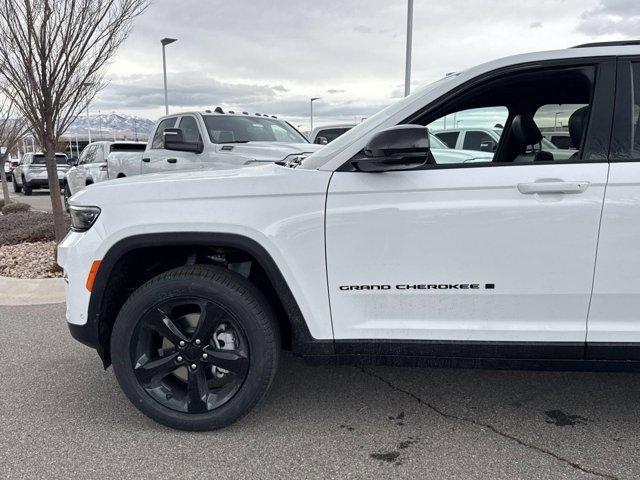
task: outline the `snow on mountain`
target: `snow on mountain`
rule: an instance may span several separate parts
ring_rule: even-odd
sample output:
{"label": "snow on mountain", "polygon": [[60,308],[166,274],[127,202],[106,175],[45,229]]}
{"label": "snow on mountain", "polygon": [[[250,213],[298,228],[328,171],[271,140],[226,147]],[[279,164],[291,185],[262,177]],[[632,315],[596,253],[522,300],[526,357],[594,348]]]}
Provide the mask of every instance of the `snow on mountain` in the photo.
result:
{"label": "snow on mountain", "polygon": [[92,137],[96,140],[100,138],[113,138],[114,134],[119,139],[125,138],[134,140],[136,136],[141,140],[147,139],[153,129],[155,122],[149,119],[114,113],[108,114],[100,114],[90,115],[88,119],[86,115],[79,115],[68,129],[64,136],[71,136],[76,135],[84,137],[88,135],[89,128],[90,128]]}

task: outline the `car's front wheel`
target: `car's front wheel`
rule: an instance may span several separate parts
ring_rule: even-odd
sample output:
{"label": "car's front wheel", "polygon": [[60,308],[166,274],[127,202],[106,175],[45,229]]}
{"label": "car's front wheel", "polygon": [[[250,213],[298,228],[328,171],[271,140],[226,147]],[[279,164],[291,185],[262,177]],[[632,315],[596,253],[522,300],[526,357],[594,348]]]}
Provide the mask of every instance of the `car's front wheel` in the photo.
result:
{"label": "car's front wheel", "polygon": [[208,266],[190,266],[175,269],[155,277],[135,291],[122,308],[115,322],[111,340],[111,355],[115,374],[122,389],[132,403],[147,416],[167,426],[187,430],[209,430],[228,426],[250,411],[266,393],[275,375],[280,349],[280,338],[277,324],[267,300],[247,279],[223,268]]}

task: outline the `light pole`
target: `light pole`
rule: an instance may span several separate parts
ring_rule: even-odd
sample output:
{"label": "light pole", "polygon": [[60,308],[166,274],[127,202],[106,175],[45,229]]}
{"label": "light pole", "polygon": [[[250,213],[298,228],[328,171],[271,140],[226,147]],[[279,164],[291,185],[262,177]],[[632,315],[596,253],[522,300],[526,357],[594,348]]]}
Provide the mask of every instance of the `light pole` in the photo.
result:
{"label": "light pole", "polygon": [[320,97],[314,97],[310,99],[310,132],[313,132],[313,102],[320,99]]}
{"label": "light pole", "polygon": [[[86,108],[87,119],[88,137],[88,142],[91,143],[91,129],[90,124],[89,103],[91,102],[88,102]],[[92,82],[86,82],[82,85],[86,88],[88,88],[94,85]]]}
{"label": "light pole", "polygon": [[168,38],[162,38],[161,41],[162,47],[163,69],[164,87],[165,109],[165,114],[168,115],[169,111],[168,102],[167,81],[166,66],[166,62],[165,47],[170,44],[175,42],[178,39]]}
{"label": "light pole", "polygon": [[413,0],[408,0],[407,22],[406,43],[406,55],[405,78],[405,96],[408,96],[410,93],[411,71],[412,51],[412,41],[413,19]]}

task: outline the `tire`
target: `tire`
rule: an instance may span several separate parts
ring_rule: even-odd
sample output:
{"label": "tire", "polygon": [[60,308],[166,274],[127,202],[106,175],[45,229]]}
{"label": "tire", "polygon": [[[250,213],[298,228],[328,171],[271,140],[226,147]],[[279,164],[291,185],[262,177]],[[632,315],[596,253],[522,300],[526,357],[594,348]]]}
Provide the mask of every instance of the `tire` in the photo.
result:
{"label": "tire", "polygon": [[65,181],[63,192],[63,201],[64,207],[66,212],[69,212],[69,199],[71,195],[71,193],[68,185]]}
{"label": "tire", "polygon": [[[116,318],[111,339],[111,356],[115,375],[124,393],[141,412],[157,422],[176,429],[197,431],[212,430],[228,426],[249,412],[265,395],[276,373],[280,350],[280,336],[277,322],[268,302],[257,288],[242,276],[220,267],[197,265],[176,268],[152,279],[136,290],[126,302]],[[230,353],[236,363],[228,362],[228,370],[219,370],[220,353]],[[161,372],[159,380],[152,372],[162,361],[170,373]],[[188,313],[197,301],[205,305],[200,311],[208,314]],[[188,331],[188,320],[196,324],[195,331]],[[199,356],[204,352],[209,352],[209,360],[200,360],[208,355]],[[175,337],[175,329],[185,336]],[[221,380],[215,376],[216,371],[223,376]],[[216,395],[211,395],[211,382]],[[222,350],[229,344],[232,350]],[[205,325],[203,318],[212,320]],[[201,328],[206,333],[198,336]],[[214,402],[223,402],[212,407]]]}
{"label": "tire", "polygon": [[23,191],[24,196],[31,196],[32,194],[32,188],[24,178],[23,176],[22,192]]}
{"label": "tire", "polygon": [[12,181],[14,194],[15,193],[21,193],[22,189],[22,187],[17,184],[15,176],[14,176]]}

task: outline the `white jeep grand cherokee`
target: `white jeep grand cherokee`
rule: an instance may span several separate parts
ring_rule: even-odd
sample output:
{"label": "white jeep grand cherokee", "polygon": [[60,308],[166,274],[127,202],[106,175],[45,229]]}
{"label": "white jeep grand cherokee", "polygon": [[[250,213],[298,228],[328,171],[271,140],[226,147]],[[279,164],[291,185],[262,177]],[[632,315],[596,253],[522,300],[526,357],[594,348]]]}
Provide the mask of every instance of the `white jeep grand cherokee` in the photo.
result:
{"label": "white jeep grand cherokee", "polygon": [[[265,394],[275,374],[281,347],[314,362],[554,368],[638,368],[640,351],[640,42],[625,42],[516,56],[494,61],[435,82],[373,116],[302,162],[192,174],[151,175],[95,185],[71,198],[73,229],[59,247],[59,259],[67,284],[67,318],[72,336],[97,350],[106,367],[112,363],[120,385],[133,404],[151,418],[175,428],[199,430],[227,426],[249,411]],[[494,156],[483,161],[438,163],[430,151],[426,124],[464,109],[505,106],[509,116]],[[542,135],[533,118],[538,107],[550,104],[574,105],[570,121],[571,137],[581,147],[572,158],[559,160],[539,148]]]}

